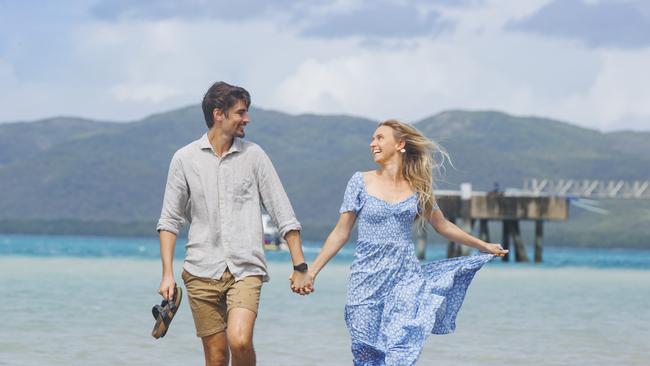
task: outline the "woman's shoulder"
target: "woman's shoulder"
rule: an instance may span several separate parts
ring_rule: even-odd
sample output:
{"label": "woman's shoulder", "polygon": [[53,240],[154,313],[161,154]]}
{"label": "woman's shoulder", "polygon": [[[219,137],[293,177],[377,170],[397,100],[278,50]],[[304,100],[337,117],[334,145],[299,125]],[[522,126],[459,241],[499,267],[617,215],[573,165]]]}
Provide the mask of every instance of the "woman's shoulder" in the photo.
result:
{"label": "woman's shoulder", "polygon": [[368,171],[358,171],[354,174],[361,178],[365,180],[372,179],[372,178],[375,174],[376,171],[375,170],[372,170]]}
{"label": "woman's shoulder", "polygon": [[356,190],[361,190],[361,189],[365,184],[365,180],[364,175],[369,172],[356,171],[350,178],[348,182],[348,187],[352,187]]}
{"label": "woman's shoulder", "polygon": [[350,181],[362,184],[366,185],[365,184],[365,182],[371,179],[372,179],[371,175],[374,175],[375,170],[370,170],[372,171],[357,171],[351,176]]}

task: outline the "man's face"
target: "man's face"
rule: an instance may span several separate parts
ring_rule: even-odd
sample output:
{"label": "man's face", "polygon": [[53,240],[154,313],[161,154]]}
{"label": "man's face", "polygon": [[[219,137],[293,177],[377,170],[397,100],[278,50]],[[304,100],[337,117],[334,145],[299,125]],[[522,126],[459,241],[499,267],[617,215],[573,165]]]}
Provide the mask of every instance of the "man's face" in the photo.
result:
{"label": "man's face", "polygon": [[247,108],[245,102],[240,100],[224,114],[220,114],[221,121],[221,125],[223,133],[230,136],[242,138],[245,136],[244,128],[250,121]]}

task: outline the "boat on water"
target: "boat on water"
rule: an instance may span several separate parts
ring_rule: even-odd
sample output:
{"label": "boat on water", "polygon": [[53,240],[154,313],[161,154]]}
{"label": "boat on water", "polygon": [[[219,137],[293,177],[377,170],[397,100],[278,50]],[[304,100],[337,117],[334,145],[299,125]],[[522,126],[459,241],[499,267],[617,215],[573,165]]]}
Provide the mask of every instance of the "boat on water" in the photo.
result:
{"label": "boat on water", "polygon": [[281,237],[280,239],[279,231],[277,227],[273,222],[271,218],[267,213],[262,214],[263,234],[263,246],[265,250],[273,251],[284,250],[288,250],[288,247],[286,243]]}

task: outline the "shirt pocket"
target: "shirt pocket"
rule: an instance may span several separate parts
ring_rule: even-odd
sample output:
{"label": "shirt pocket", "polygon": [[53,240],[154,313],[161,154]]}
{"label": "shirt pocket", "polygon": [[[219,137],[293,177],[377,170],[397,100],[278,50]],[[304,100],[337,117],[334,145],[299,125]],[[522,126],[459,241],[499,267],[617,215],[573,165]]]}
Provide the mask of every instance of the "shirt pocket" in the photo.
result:
{"label": "shirt pocket", "polygon": [[253,197],[254,189],[253,179],[250,177],[246,177],[238,179],[236,177],[232,177],[235,178],[231,180],[230,188],[235,202],[243,203],[249,201]]}

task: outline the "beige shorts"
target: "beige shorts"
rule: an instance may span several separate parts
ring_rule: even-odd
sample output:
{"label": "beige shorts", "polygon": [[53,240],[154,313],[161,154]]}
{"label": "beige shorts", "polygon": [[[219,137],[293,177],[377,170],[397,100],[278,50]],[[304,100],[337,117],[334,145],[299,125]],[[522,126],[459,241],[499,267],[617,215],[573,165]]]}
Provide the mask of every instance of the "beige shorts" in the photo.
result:
{"label": "beige shorts", "polygon": [[227,268],[222,277],[218,280],[207,278],[197,277],[184,270],[182,276],[186,289],[198,337],[203,337],[224,331],[227,326],[227,312],[234,308],[243,308],[251,310],[257,314],[262,284],[262,276],[248,276],[237,281]]}

